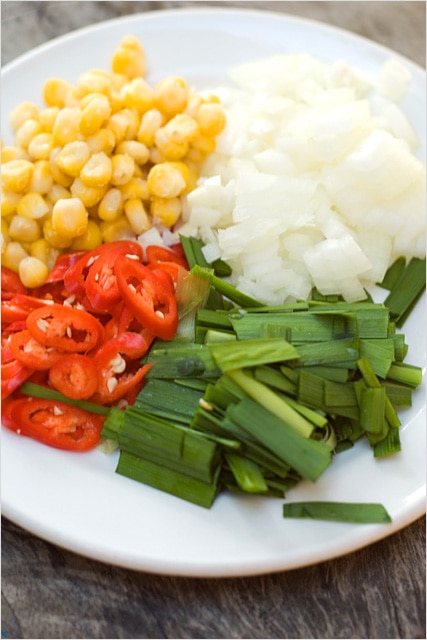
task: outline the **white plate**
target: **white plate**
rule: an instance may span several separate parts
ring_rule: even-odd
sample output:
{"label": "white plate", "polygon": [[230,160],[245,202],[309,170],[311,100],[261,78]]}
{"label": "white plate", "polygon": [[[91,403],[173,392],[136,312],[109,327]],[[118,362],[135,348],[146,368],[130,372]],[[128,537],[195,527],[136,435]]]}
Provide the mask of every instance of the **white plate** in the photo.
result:
{"label": "white plate", "polygon": [[[220,495],[211,510],[200,508],[115,474],[116,456],[107,456],[98,451],[82,454],[60,452],[2,430],[2,512],[6,517],[36,535],[65,548],[98,560],[137,570],[185,576],[238,576],[293,569],[346,554],[387,536],[410,524],[425,512],[425,387],[416,391],[412,409],[402,412],[402,453],[389,459],[375,460],[366,443],[359,443],[351,451],[340,454],[315,486],[306,482],[288,493],[287,500],[315,499],[383,502],[394,522],[386,526],[283,520],[282,500]],[[307,51],[330,62],[343,59],[374,75],[391,52],[360,37],[314,22],[263,12],[247,10],[200,9],[147,13],[99,24],[51,41],[16,60],[4,69],[2,85],[3,140],[11,139],[6,116],[20,101],[31,100],[41,104],[41,87],[45,79],[56,75],[75,82],[79,74],[93,67],[109,68],[111,56],[122,36],[132,32],[141,40],[147,53],[151,82],[172,74],[182,75],[198,89],[226,82],[226,69],[235,64],[281,52]],[[425,81],[422,69],[405,60],[414,77],[403,106],[421,138],[425,141]],[[425,368],[425,297],[419,304],[404,329],[410,346],[407,361]]]}

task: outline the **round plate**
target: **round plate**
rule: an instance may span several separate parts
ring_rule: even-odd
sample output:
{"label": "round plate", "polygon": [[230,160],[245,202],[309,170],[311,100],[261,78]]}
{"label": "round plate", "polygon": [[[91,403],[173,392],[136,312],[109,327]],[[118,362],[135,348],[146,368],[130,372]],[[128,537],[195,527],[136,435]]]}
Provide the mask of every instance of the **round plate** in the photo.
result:
{"label": "round plate", "polygon": [[[389,535],[414,521],[425,512],[425,386],[415,391],[412,408],[400,412],[402,452],[388,459],[375,460],[367,444],[361,441],[350,451],[340,454],[316,484],[305,482],[287,494],[287,500],[333,500],[382,502],[392,517],[391,525],[361,525],[282,519],[282,500],[221,494],[210,510],[198,507],[116,474],[117,454],[107,455],[97,450],[86,454],[62,453],[2,429],[2,514],[34,534],[67,549],[98,560],[128,568],[166,574],[192,576],[238,576],[293,569],[344,555]],[[123,36],[132,33],[140,39],[147,54],[150,83],[173,74],[185,77],[197,90],[227,82],[227,69],[235,64],[280,53],[307,52],[331,62],[342,59],[375,76],[386,59],[393,55],[403,61],[414,76],[406,99],[401,105],[424,142],[425,138],[425,81],[422,69],[381,46],[349,33],[314,22],[261,11],[207,8],[192,10],[163,11],[125,17],[86,28],[49,42],[4,67],[2,84],[3,140],[13,140],[7,126],[7,115],[20,101],[29,100],[42,104],[41,91],[44,80],[55,75],[75,82],[80,74],[94,67],[109,69],[112,54]],[[425,298],[421,299],[404,329],[409,347],[407,361],[425,368]]]}

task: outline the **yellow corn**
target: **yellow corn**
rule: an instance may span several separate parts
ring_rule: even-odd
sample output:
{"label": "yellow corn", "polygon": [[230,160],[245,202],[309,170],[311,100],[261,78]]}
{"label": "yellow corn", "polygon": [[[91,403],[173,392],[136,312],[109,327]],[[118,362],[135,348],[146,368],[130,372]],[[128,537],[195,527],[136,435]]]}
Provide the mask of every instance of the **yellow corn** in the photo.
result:
{"label": "yellow corn", "polygon": [[52,220],[52,216],[43,222],[43,235],[46,241],[55,249],[63,250],[69,248],[71,245],[73,238],[69,236],[65,236],[58,233],[53,227]]}
{"label": "yellow corn", "polygon": [[18,203],[21,197],[20,193],[10,191],[6,191],[2,186],[1,201],[1,213],[2,217],[7,217],[14,213],[15,213]]}
{"label": "yellow corn", "polygon": [[108,184],[112,178],[113,170],[112,160],[103,152],[94,153],[87,161],[81,170],[80,178],[85,185],[91,187],[102,187],[108,185]]}
{"label": "yellow corn", "polygon": [[16,272],[18,272],[20,262],[29,255],[20,242],[12,241],[7,243],[3,251],[2,256],[2,264]]}
{"label": "yellow corn", "polygon": [[152,108],[154,104],[154,89],[141,77],[133,79],[122,87],[121,92],[124,106],[130,108],[135,108],[141,112],[145,112]]}
{"label": "yellow corn", "polygon": [[1,159],[2,165],[13,160],[21,160],[19,159],[27,160],[31,159],[29,154],[26,149],[23,148],[16,145],[11,146],[2,146],[1,153]]}
{"label": "yellow corn", "polygon": [[121,191],[116,188],[110,188],[99,203],[98,210],[98,214],[99,218],[105,221],[113,221],[119,218],[123,211],[123,197]]}
{"label": "yellow corn", "polygon": [[102,244],[102,233],[99,225],[93,220],[89,219],[86,230],[82,235],[80,235],[74,239],[71,245],[71,250],[82,251],[80,250],[88,251],[93,249]]}
{"label": "yellow corn", "polygon": [[31,192],[22,196],[17,203],[16,210],[19,216],[33,220],[38,220],[44,217],[50,210],[49,204],[47,202],[41,194],[36,192]]}
{"label": "yellow corn", "polygon": [[21,125],[25,123],[29,119],[37,119],[39,116],[39,109],[37,105],[33,103],[27,102],[22,102],[17,106],[13,109],[9,116],[9,122],[13,130],[17,131]]}
{"label": "yellow corn", "polygon": [[151,221],[149,215],[144,206],[141,200],[134,198],[136,199],[130,199],[125,202],[124,207],[125,214],[133,231],[137,236],[147,231],[151,226]]}
{"label": "yellow corn", "polygon": [[135,138],[139,128],[140,124],[138,116],[136,112],[130,109],[124,109],[112,114],[105,125],[106,128],[114,133],[116,144],[124,140],[130,140]]}
{"label": "yellow corn", "polygon": [[107,121],[111,114],[111,106],[107,97],[101,94],[91,95],[87,96],[91,99],[83,107],[83,100],[82,103],[82,112],[79,125],[81,133],[86,136],[93,135],[99,131],[103,124]]}
{"label": "yellow corn", "polygon": [[148,201],[150,197],[146,179],[135,175],[124,185],[119,187],[123,200],[135,198]]}
{"label": "yellow corn", "polygon": [[[173,140],[168,132],[167,133],[166,126],[158,130],[155,135],[155,143],[156,147],[153,151],[157,149],[162,159],[167,160],[178,160],[184,157],[187,153],[189,149],[189,143],[183,139],[183,141]],[[153,153],[151,157],[153,160]]]}
{"label": "yellow corn", "polygon": [[102,151],[108,155],[111,155],[116,143],[115,136],[113,131],[103,128],[102,128],[94,134],[86,138],[86,141],[92,153],[98,153]]}
{"label": "yellow corn", "polygon": [[6,245],[9,241],[10,243],[10,238],[8,228],[8,223],[5,218],[1,218],[1,253],[3,253]]}
{"label": "yellow corn", "polygon": [[200,127],[200,130],[203,135],[210,137],[216,136],[223,131],[226,123],[226,117],[223,109],[221,105],[216,103],[208,103],[200,105],[197,115],[197,121]]}
{"label": "yellow corn", "polygon": [[44,131],[51,133],[53,129],[56,118],[59,112],[59,106],[51,106],[53,107],[48,107],[40,111],[39,118],[40,122],[42,125]]}
{"label": "yellow corn", "polygon": [[66,144],[61,150],[55,158],[55,162],[58,168],[64,173],[73,177],[78,177],[88,162],[91,154],[89,146],[86,142],[80,140],[76,140]]}
{"label": "yellow corn", "polygon": [[178,196],[184,191],[186,184],[181,172],[172,163],[164,162],[163,163],[155,165],[151,168],[147,178],[147,186],[150,193],[153,196],[164,198],[172,198]]}
{"label": "yellow corn", "polygon": [[49,161],[45,160],[40,160],[35,162],[34,161],[32,175],[28,184],[27,189],[30,192],[37,192],[41,194],[47,194],[52,187],[54,183]]}
{"label": "yellow corn", "polygon": [[31,288],[39,287],[46,281],[49,271],[47,265],[36,257],[30,256],[26,256],[19,264],[19,276],[21,281],[26,287]]}
{"label": "yellow corn", "polygon": [[161,112],[157,109],[150,109],[142,116],[139,128],[136,137],[138,141],[144,144],[149,148],[153,146],[157,130],[162,126],[164,118]]}
{"label": "yellow corn", "polygon": [[52,150],[50,155],[49,162],[49,167],[52,178],[55,183],[60,185],[66,188],[70,187],[73,182],[73,177],[64,173],[59,167],[56,163],[56,159],[61,151],[61,147],[57,147]]}
{"label": "yellow corn", "polygon": [[92,69],[91,71],[81,74],[78,79],[77,84],[78,92],[80,96],[95,92],[99,93],[103,93],[107,91],[111,83],[111,79],[108,72],[98,69]]}
{"label": "yellow corn", "polygon": [[52,211],[52,228],[57,234],[73,238],[82,234],[85,232],[88,224],[88,211],[81,201],[77,198],[59,199],[54,205]]}
{"label": "yellow corn", "polygon": [[111,222],[101,222],[100,226],[102,232],[103,242],[112,242],[118,240],[124,240],[135,239],[135,234],[128,220],[125,215],[123,215],[115,221]]}
{"label": "yellow corn", "polygon": [[171,198],[162,198],[154,197],[151,202],[150,207],[150,212],[153,218],[159,221],[167,227],[173,226],[178,220],[181,214],[182,208],[181,200],[177,197]]}
{"label": "yellow corn", "polygon": [[28,218],[17,214],[12,217],[9,226],[9,234],[12,239],[24,243],[30,243],[40,238],[41,232],[40,226],[37,220]]}
{"label": "yellow corn", "polygon": [[18,129],[15,134],[15,144],[24,148],[27,148],[32,139],[37,135],[42,132],[42,125],[38,119],[28,119]]}
{"label": "yellow corn", "polygon": [[73,86],[69,83],[62,79],[56,78],[51,78],[46,81],[43,88],[43,99],[47,106],[52,107],[64,107],[67,101],[68,94],[73,91]]}
{"label": "yellow corn", "polygon": [[125,154],[129,156],[134,159],[136,164],[143,165],[149,160],[150,154],[149,150],[146,145],[142,143],[135,140],[123,140],[116,148],[116,152],[119,154]]}
{"label": "yellow corn", "polygon": [[2,166],[2,185],[6,191],[21,192],[26,189],[31,178],[33,170],[33,166],[31,162],[27,160],[12,160]]}
{"label": "yellow corn", "polygon": [[51,188],[46,194],[48,201],[53,205],[57,200],[71,198],[71,194],[70,190],[58,184],[54,184]]}
{"label": "yellow corn", "polygon": [[28,145],[28,153],[32,161],[33,160],[48,160],[51,152],[54,146],[54,142],[53,135],[49,132],[40,132],[31,139]]}
{"label": "yellow corn", "polygon": [[79,123],[81,116],[81,111],[75,108],[64,107],[57,115],[52,131],[55,145],[62,146],[77,139],[78,139],[79,129]]}
{"label": "yellow corn", "polygon": [[146,75],[146,62],[144,52],[137,38],[129,35],[122,39],[118,48],[113,56],[111,66],[114,73],[123,74],[129,78],[142,77]]}
{"label": "yellow corn", "polygon": [[82,202],[85,207],[89,208],[94,206],[99,203],[105,194],[107,190],[107,185],[100,187],[92,187],[85,185],[82,181],[80,177],[77,177],[73,182],[70,187],[70,191],[73,198],[78,198]]}
{"label": "yellow corn", "polygon": [[59,254],[59,250],[54,248],[49,244],[45,238],[40,238],[31,244],[30,255],[35,258],[42,262],[47,266],[49,271],[52,269]]}
{"label": "yellow corn", "polygon": [[156,108],[164,114],[170,117],[183,111],[187,105],[189,93],[185,80],[180,77],[171,76],[162,80],[156,84],[155,89],[154,103]]}
{"label": "yellow corn", "polygon": [[135,166],[135,162],[133,158],[126,154],[116,154],[111,158],[112,164],[112,169],[111,184],[115,186],[119,186],[124,185],[133,177]]}

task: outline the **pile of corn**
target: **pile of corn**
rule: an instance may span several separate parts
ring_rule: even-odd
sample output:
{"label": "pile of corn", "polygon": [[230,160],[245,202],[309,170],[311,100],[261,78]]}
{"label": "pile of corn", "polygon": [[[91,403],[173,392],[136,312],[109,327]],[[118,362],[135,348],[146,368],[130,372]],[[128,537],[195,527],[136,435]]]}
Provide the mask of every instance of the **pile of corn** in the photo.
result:
{"label": "pile of corn", "polygon": [[215,139],[225,126],[224,111],[216,96],[203,97],[193,91],[182,77],[171,76],[152,86],[144,79],[147,70],[144,51],[137,39],[130,35],[123,38],[112,58],[110,72],[94,68],[79,77],[76,86],[56,77],[47,80],[43,88],[44,109],[29,101],[18,105],[10,115],[10,124],[14,132],[14,145],[2,147],[2,264],[17,272],[26,287],[36,287],[43,284],[58,255],[64,251],[92,249],[104,242],[137,237],[157,222],[170,229],[181,216],[181,198],[195,187],[202,162],[215,148]]}

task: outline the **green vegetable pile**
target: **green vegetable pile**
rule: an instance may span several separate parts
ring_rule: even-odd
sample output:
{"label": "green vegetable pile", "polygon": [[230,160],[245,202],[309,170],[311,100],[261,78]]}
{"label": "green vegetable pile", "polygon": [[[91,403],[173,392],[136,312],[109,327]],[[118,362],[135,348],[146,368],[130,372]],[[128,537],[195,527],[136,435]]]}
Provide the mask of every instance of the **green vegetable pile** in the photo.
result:
{"label": "green vegetable pile", "polygon": [[[367,439],[377,459],[400,452],[398,408],[411,406],[413,390],[422,383],[422,369],[404,362],[407,350],[403,334],[396,331],[425,287],[425,261],[397,262],[391,267],[382,285],[388,288],[390,305],[372,302],[349,303],[321,296],[315,290],[310,301],[276,307],[266,307],[235,289],[205,263],[197,239],[182,239],[196,288],[200,293],[200,279],[209,282],[208,294],[193,315],[191,340],[188,333],[168,342],[157,340],[144,362],[153,364],[147,375],[147,380],[134,405],[122,410],[112,408],[104,424],[103,437],[116,442],[121,452],[116,472],[209,509],[222,490],[284,498],[288,489],[304,479],[315,482],[331,463],[335,455],[351,446],[362,437]],[[284,504],[283,515],[287,517],[307,517],[362,522],[388,522],[391,518],[381,504],[318,503]],[[406,284],[411,283],[410,296]]]}

